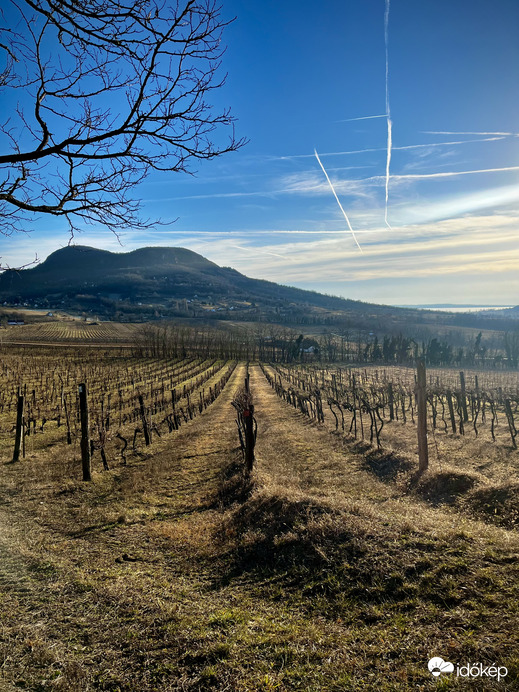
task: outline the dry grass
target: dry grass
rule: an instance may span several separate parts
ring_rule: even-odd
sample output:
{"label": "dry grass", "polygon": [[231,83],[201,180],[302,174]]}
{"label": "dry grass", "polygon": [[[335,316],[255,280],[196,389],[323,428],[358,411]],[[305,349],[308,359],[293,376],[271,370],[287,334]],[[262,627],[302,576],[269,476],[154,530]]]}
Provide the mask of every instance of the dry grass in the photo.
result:
{"label": "dry grass", "polygon": [[458,470],[456,502],[435,504],[426,495],[437,497],[440,478],[423,479],[421,494],[407,492],[404,470],[386,458],[387,475],[374,473],[358,449],[349,449],[341,438],[309,422],[276,397],[256,367],[251,374],[259,431],[253,489],[243,476],[231,400],[245,370],[240,365],[216,403],[179,431],[155,441],[150,452],[106,473],[96,472],[91,485],[76,481],[79,462],[64,458],[58,445],[17,465],[1,465],[0,544],[0,684],[38,691],[121,691],[226,690],[233,692],[296,690],[329,692],[468,689],[452,675],[435,682],[425,666],[433,654],[455,662],[476,661],[506,665],[510,672],[503,682],[473,679],[470,690],[514,690],[518,686],[517,623],[519,542],[514,531],[473,519],[457,501],[481,490],[468,471]]}
{"label": "dry grass", "polygon": [[[429,452],[429,470],[426,477],[414,490],[417,497],[435,506],[451,506],[471,517],[507,527],[519,525],[519,497],[516,480],[519,476],[519,452],[512,449],[507,425],[501,411],[500,422],[496,427],[496,444],[490,440],[487,428],[477,438],[469,424],[465,436],[432,429],[431,420],[428,424]],[[385,422],[381,437],[383,450],[377,450],[361,439],[354,440],[352,435],[335,430],[334,418],[325,410],[325,423],[319,427],[319,435],[326,431],[335,436],[341,456],[345,447],[350,454],[349,474],[355,469],[368,472],[385,483],[391,484],[391,491],[400,495],[407,493],[418,464],[416,425],[399,421]],[[513,373],[495,373],[496,382],[512,388],[518,379]],[[412,369],[386,368],[387,374],[394,370],[395,382],[399,378],[406,383],[412,375]],[[492,374],[481,372],[479,381],[493,381]],[[455,378],[457,373],[445,371],[445,378]],[[434,380],[440,371],[432,370],[429,376]],[[305,425],[316,427],[310,421],[300,417]],[[467,378],[473,378],[474,371],[467,371]],[[316,473],[316,466],[311,464],[312,472]]]}

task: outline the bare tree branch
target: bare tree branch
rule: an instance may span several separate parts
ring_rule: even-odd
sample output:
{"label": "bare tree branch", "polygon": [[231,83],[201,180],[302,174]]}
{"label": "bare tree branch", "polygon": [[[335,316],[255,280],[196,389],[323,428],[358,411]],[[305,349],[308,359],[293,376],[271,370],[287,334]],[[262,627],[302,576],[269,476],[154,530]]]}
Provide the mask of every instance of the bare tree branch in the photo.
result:
{"label": "bare tree branch", "polygon": [[[239,148],[246,142],[235,137],[234,121],[228,109],[217,113],[208,100],[212,91],[221,87],[225,79],[219,76],[223,51],[220,36],[229,22],[222,19],[216,0],[9,0],[3,5],[0,33],[0,90],[5,102],[12,105],[8,119],[0,124],[0,233],[7,235],[22,229],[38,213],[67,218],[71,235],[84,223],[99,223],[116,232],[127,227],[148,228],[152,222],[140,217],[140,201],[133,198],[134,189],[152,170],[190,172],[193,161],[208,160]],[[229,134],[223,141],[221,134],[226,128]]]}

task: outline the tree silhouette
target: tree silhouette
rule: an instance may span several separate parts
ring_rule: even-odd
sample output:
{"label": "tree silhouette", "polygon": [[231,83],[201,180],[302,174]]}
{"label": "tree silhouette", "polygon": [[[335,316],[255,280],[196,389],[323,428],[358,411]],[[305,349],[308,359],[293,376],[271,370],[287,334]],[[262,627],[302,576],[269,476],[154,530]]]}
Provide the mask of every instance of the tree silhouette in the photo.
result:
{"label": "tree silhouette", "polygon": [[233,120],[228,109],[217,113],[208,101],[211,92],[221,86],[225,78],[219,76],[223,48],[221,42],[222,31],[229,22],[222,20],[218,4],[209,0],[10,0],[2,6],[0,86],[4,104],[8,104],[8,114],[0,123],[0,233],[7,235],[26,228],[27,222],[43,213],[67,219],[72,237],[82,223],[98,223],[116,232],[127,227],[148,228],[152,223],[140,217],[140,202],[133,197],[135,186],[153,170],[190,172],[191,161],[210,159],[239,148],[245,141],[235,137]]}

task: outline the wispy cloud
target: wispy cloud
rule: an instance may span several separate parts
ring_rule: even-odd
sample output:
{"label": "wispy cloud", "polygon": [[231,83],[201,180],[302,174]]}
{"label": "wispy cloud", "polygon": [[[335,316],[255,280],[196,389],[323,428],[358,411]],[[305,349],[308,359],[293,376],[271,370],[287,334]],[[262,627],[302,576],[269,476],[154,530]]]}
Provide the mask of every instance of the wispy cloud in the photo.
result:
{"label": "wispy cloud", "polygon": [[443,196],[433,200],[421,200],[419,204],[404,205],[398,211],[397,217],[401,223],[423,223],[439,219],[451,218],[463,214],[472,213],[485,209],[496,210],[519,201],[519,186],[515,185],[504,186],[484,189],[469,193]]}
{"label": "wispy cloud", "polygon": [[[311,171],[302,171],[297,173],[280,176],[267,181],[264,189],[257,189],[244,192],[219,192],[190,195],[180,195],[166,198],[146,199],[147,203],[187,200],[218,199],[234,198],[238,199],[255,198],[275,199],[284,195],[324,196],[329,194],[331,187],[336,195],[347,195],[366,205],[370,205],[374,212],[377,207],[377,197],[387,184],[387,170],[385,175],[368,176],[363,178],[336,178],[332,181],[326,172],[326,180],[322,179]],[[392,174],[390,179],[395,190],[400,186],[422,182],[477,175],[519,172],[519,166],[508,167],[464,170],[460,171],[438,171],[430,173],[414,173]],[[517,190],[517,187],[511,187],[510,190]],[[320,166],[324,168],[320,159]]]}
{"label": "wispy cloud", "polygon": [[[325,281],[342,282],[345,296],[356,281],[414,278],[448,275],[457,276],[480,275],[482,279],[504,272],[511,272],[519,266],[519,248],[516,241],[519,224],[519,216],[496,215],[460,218],[409,227],[394,227],[390,238],[383,227],[363,234],[364,255],[343,243],[340,234],[299,241],[289,236],[286,241],[272,244],[266,239],[266,243],[259,246],[240,242],[241,249],[249,247],[257,259],[251,264],[249,255],[245,254],[242,261],[234,252],[232,266],[249,274],[281,282],[313,284],[317,287]],[[223,257],[227,265],[235,240],[220,238],[204,248],[210,259],[219,262]],[[257,250],[272,254],[264,255]]]}
{"label": "wispy cloud", "polygon": [[[281,177],[272,183],[278,193],[287,194],[321,195],[328,195],[330,190],[330,183],[325,182],[321,177],[312,172],[301,172]],[[378,176],[370,176],[366,178],[345,178],[333,180],[333,187],[338,193],[368,200],[373,202],[372,187],[380,185]]]}

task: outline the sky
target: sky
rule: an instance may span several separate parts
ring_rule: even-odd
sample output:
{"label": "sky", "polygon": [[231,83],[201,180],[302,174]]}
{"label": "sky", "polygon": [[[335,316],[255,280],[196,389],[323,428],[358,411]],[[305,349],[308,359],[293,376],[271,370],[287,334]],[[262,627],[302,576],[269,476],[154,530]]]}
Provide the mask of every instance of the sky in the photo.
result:
{"label": "sky", "polygon": [[[148,245],[187,247],[224,266],[231,266],[246,275],[355,299],[391,304],[467,303],[485,305],[516,305],[519,301],[519,5],[518,0],[328,0],[318,3],[308,0],[222,0],[223,16],[236,19],[224,32],[226,85],[213,95],[216,108],[230,106],[236,121],[236,134],[249,140],[242,149],[198,166],[195,175],[165,173],[152,175],[134,191],[143,202],[143,215],[166,223],[146,232],[128,230],[118,241],[107,229],[87,227],[74,242],[120,252]],[[67,225],[51,217],[36,219],[31,232],[0,239],[0,258],[13,267],[47,255],[69,242]],[[389,122],[391,134],[390,158],[388,154]]]}

